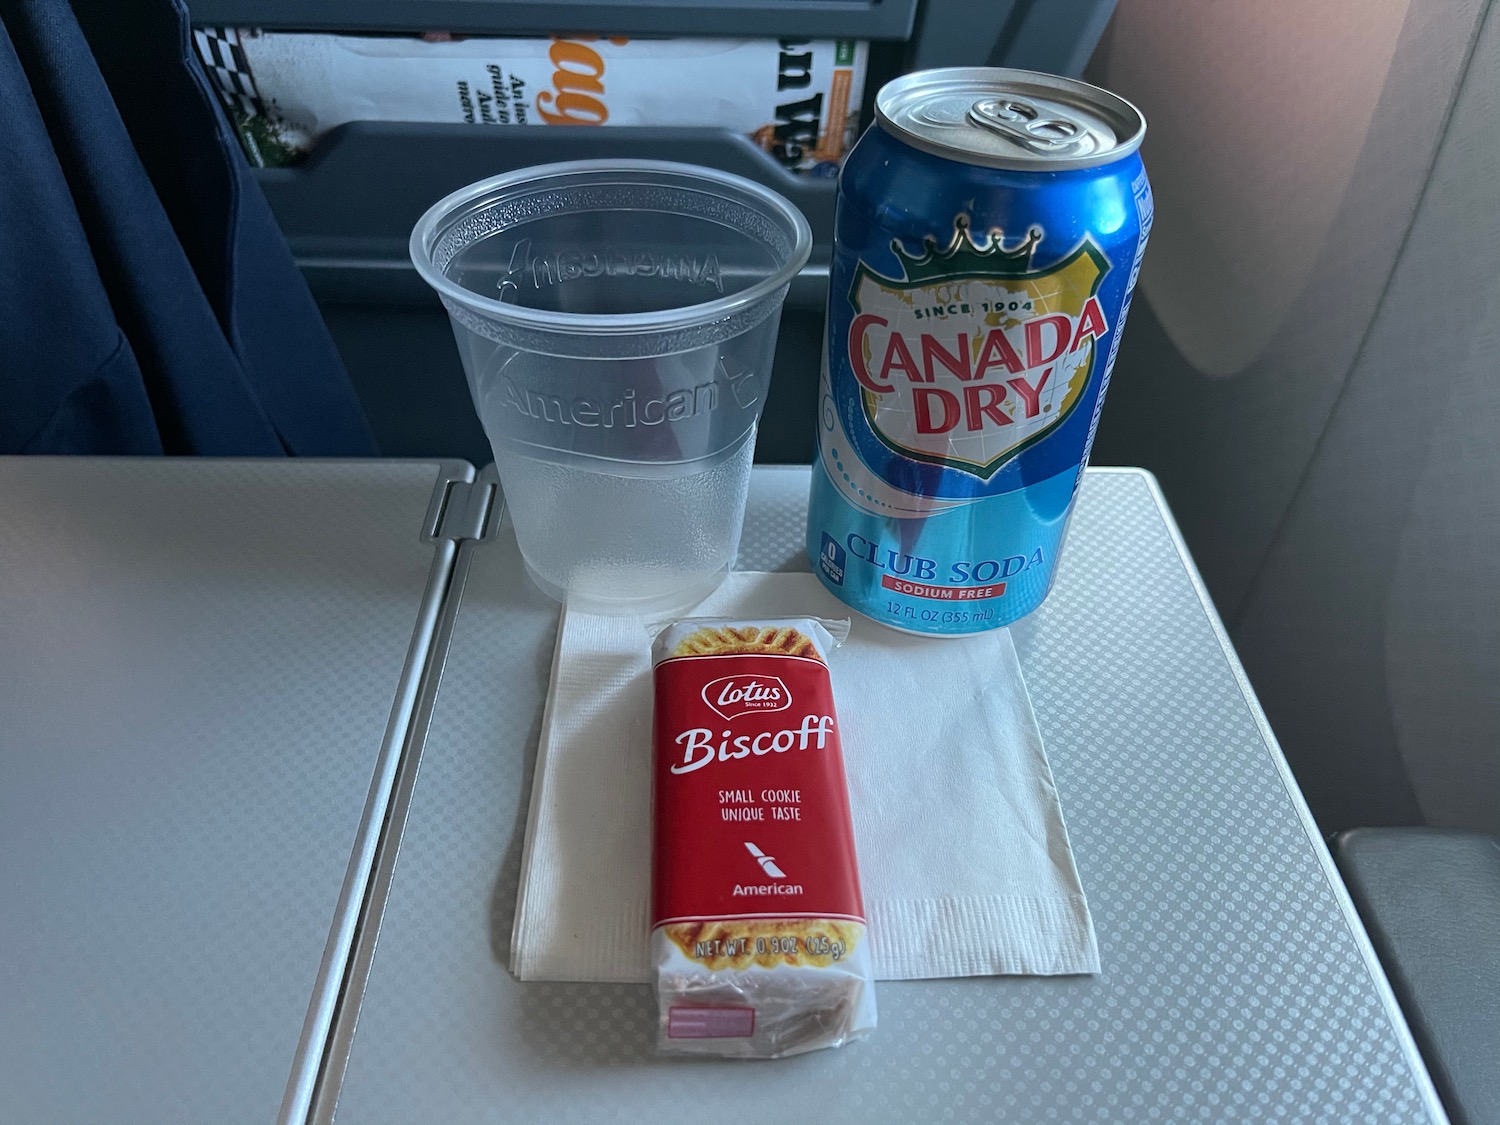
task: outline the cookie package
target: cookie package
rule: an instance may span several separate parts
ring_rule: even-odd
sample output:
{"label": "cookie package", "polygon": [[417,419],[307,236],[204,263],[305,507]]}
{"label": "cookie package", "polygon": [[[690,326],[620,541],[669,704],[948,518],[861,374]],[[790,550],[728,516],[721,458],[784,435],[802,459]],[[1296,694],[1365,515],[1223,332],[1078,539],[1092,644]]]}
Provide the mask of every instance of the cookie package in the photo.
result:
{"label": "cookie package", "polygon": [[692,619],[664,626],[654,644],[652,973],[659,1005],[658,1046],[666,1053],[769,1059],[843,1044],[871,1032],[876,1022],[872,961],[864,915],[838,726],[827,660],[849,625],[806,618],[763,620]]}

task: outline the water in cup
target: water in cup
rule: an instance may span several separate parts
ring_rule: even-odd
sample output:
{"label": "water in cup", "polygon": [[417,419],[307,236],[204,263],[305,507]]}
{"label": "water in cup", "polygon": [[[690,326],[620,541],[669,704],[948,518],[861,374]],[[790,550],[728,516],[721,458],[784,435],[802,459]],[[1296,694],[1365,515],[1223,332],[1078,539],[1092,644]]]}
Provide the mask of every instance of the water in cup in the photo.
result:
{"label": "water in cup", "polygon": [[[610,597],[648,604],[696,601],[711,591],[733,562],[754,450],[753,435],[748,435],[735,452],[704,469],[661,478],[635,477],[568,466],[496,445],[496,465],[503,479],[510,483],[506,494],[515,524],[533,527],[524,556],[534,579],[556,598],[568,589],[587,592],[594,601]],[[583,537],[618,548],[579,552],[578,545]]]}

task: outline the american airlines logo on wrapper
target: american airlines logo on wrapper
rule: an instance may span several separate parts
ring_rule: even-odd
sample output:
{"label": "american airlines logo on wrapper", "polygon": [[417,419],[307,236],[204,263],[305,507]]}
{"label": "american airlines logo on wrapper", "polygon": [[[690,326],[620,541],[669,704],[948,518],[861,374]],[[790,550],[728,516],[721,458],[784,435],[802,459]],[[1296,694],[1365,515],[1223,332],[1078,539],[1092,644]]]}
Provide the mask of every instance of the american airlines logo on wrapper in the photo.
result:
{"label": "american airlines logo on wrapper", "polygon": [[701,694],[704,701],[714,711],[726,720],[754,711],[770,712],[787,710],[792,706],[791,693],[782,679],[775,676],[748,677],[730,676],[714,680],[704,686]]}

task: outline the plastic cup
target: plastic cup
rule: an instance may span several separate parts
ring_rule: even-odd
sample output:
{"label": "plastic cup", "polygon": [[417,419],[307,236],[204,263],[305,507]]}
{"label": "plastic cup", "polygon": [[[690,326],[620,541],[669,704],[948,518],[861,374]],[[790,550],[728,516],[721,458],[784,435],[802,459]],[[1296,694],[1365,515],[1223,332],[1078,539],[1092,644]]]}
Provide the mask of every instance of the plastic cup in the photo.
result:
{"label": "plastic cup", "polygon": [[738,544],[758,421],[769,383],[780,313],[788,284],[810,255],[811,233],[801,213],[780,195],[743,178],[696,166],[652,161],[596,160],[533,167],[476,183],[441,200],[420,219],[411,236],[410,254],[423,279],[437,291],[450,316],[473,398],[491,446],[522,555],[531,578],[550,596],[598,613],[650,612],[690,606],[715,588],[731,567]]}

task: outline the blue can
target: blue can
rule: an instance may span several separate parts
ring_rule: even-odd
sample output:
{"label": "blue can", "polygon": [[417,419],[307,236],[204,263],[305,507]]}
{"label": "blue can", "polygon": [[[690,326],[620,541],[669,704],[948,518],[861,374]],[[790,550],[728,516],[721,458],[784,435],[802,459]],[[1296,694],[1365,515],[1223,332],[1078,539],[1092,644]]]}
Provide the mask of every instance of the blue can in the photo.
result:
{"label": "blue can", "polygon": [[1068,78],[998,68],[953,68],[912,73],[884,86],[876,99],[876,121],[849,155],[840,176],[818,434],[809,516],[808,557],[824,584],[852,608],[893,628],[924,634],[961,635],[1007,625],[1038,607],[1052,586],[1070,511],[1088,456],[1151,223],[1153,198],[1138,150],[1146,126],[1138,110],[1113,94]]}

